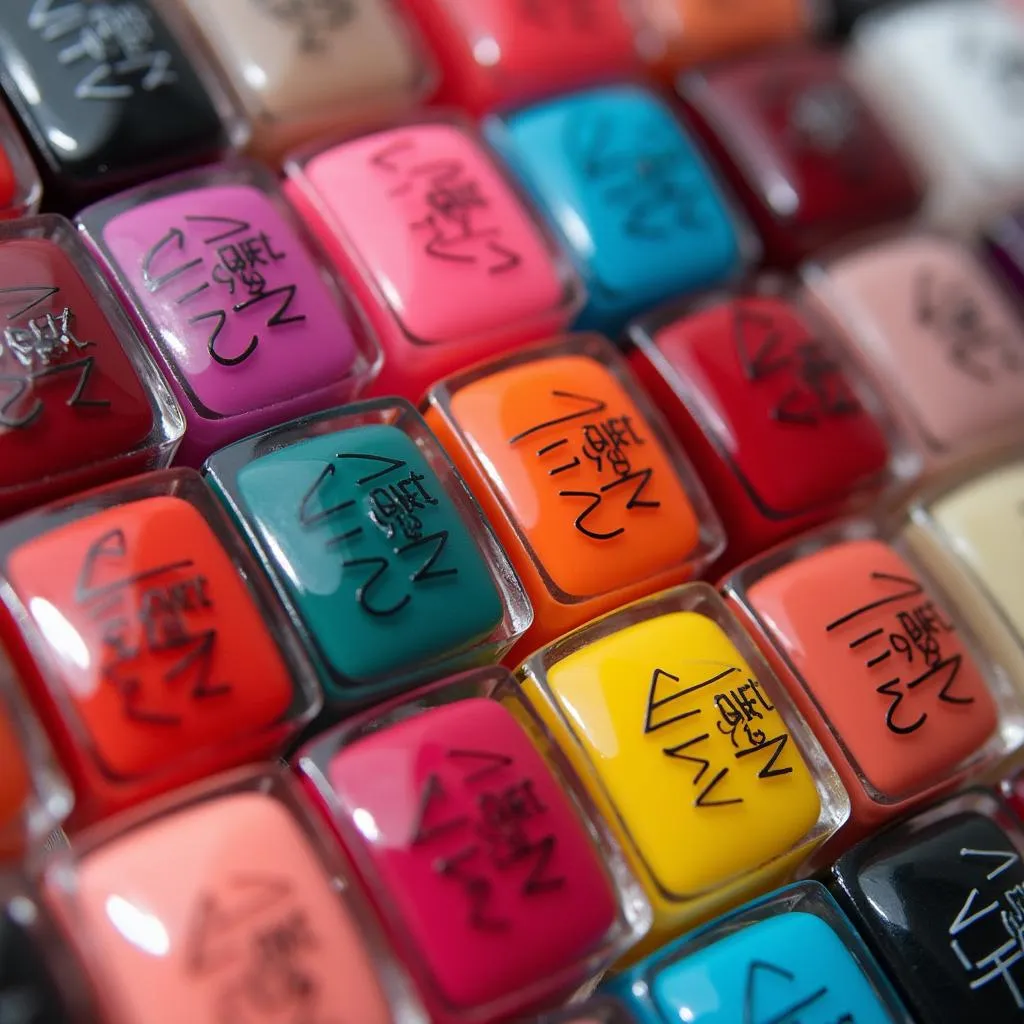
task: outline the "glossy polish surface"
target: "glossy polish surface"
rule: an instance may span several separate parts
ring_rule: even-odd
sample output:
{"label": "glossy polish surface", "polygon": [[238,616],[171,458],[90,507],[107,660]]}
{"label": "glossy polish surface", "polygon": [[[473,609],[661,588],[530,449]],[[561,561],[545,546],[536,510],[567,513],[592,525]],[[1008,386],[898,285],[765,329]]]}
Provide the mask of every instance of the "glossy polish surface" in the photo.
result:
{"label": "glossy polish surface", "polygon": [[932,1024],[961,1024],[964,1020],[1015,1020],[1024,1008],[1024,955],[1019,944],[1024,921],[1024,864],[1012,840],[995,822],[977,813],[963,811],[913,832],[904,825],[862,844],[841,859],[832,870],[831,888],[871,946],[875,949],[917,1019]]}
{"label": "glossy polish surface", "polygon": [[42,639],[56,682],[57,698],[69,703],[82,729],[85,748],[74,755],[77,761],[95,759],[102,774],[124,783],[147,779],[178,767],[183,758],[203,751],[216,760],[217,748],[259,734],[283,718],[294,698],[289,673],[236,569],[198,510],[183,500],[169,496],[151,498],[101,512],[30,539],[8,555],[4,571]]}
{"label": "glossy polish surface", "polygon": [[910,234],[851,252],[808,274],[808,298],[830,317],[868,367],[876,384],[927,460],[963,453],[992,435],[1015,424],[1024,410],[1024,325],[1011,304],[967,249],[936,236]]}
{"label": "glossy polish surface", "polygon": [[650,92],[635,86],[613,86],[554,99],[504,116],[490,125],[487,132],[560,233],[588,290],[588,304],[579,318],[579,327],[615,334],[630,317],[666,299],[716,285],[739,270],[743,258],[734,222],[706,165],[670,109]]}
{"label": "glossy polish surface", "polygon": [[464,650],[489,635],[502,620],[502,602],[482,553],[434,470],[412,439],[393,425],[366,425],[302,441],[255,460],[242,469],[237,480],[245,515],[251,518],[330,673],[324,681],[332,692],[372,687],[424,663]]}
{"label": "glossy polish surface", "polygon": [[710,69],[682,82],[679,90],[694,114],[703,138],[717,157],[734,188],[743,196],[772,262],[789,265],[853,232],[911,216],[921,201],[922,191],[904,156],[844,74],[839,53],[808,49],[789,49]]}
{"label": "glossy polish surface", "polygon": [[47,238],[23,238],[0,241],[0,315],[3,329],[0,345],[0,509],[5,510],[3,490],[42,485],[42,478],[80,471],[84,477],[94,465],[138,448],[153,429],[153,413],[148,397],[113,328],[97,304],[88,285],[59,246]]}
{"label": "glossy polish surface", "polygon": [[282,1021],[337,1019],[344,1024],[387,1024],[392,1021],[356,923],[348,912],[310,844],[283,806],[264,794],[253,792],[221,797],[152,822],[122,836],[88,855],[78,867],[79,940],[90,948],[100,965],[102,988],[117,1024],[218,1024],[259,1019]]}
{"label": "glossy polish surface", "polygon": [[119,281],[126,304],[137,307],[156,357],[166,369],[186,414],[187,428],[179,459],[196,466],[215,449],[296,414],[344,401],[353,387],[348,377],[361,357],[345,309],[322,278],[322,271],[268,192],[253,183],[212,180],[209,186],[199,177],[183,179],[181,189],[154,199],[135,192],[85,211],[81,218]]}
{"label": "glossy polish surface", "polygon": [[782,298],[750,296],[711,305],[655,329],[632,361],[672,424],[725,522],[730,558],[741,558],[832,514],[853,494],[883,482],[890,453],[884,432],[862,403],[832,338],[814,329],[793,305]]}
{"label": "glossy polish surface", "polygon": [[[615,893],[576,811],[517,721],[496,701],[476,699],[430,710],[361,739],[335,756],[327,770],[328,780],[349,813],[358,810],[357,824],[382,887],[398,913],[393,925],[417,951],[444,1004],[465,1010],[499,998],[514,998],[518,990],[573,966],[597,948],[617,917]],[[450,1019],[442,1008],[433,1019]]]}
{"label": "glossy polish surface", "polygon": [[697,613],[675,613],[634,625],[598,641],[552,667],[548,676],[553,694],[569,718],[656,882],[676,899],[695,896],[786,851],[811,830],[820,806],[809,770],[791,744],[785,724],[753,672],[718,625]]}
{"label": "glossy polish surface", "polygon": [[771,636],[800,674],[802,683],[851,758],[855,773],[884,800],[894,801],[923,790],[947,777],[960,763],[975,753],[996,730],[998,711],[979,670],[950,617],[895,550],[879,540],[848,541],[791,562],[750,587],[750,602],[768,626]]}
{"label": "glossy polish surface", "polygon": [[0,47],[3,86],[34,140],[42,165],[56,184],[56,192],[77,198],[113,189],[181,165],[213,157],[227,145],[220,119],[188,58],[147,0],[131,0],[40,3],[30,0],[11,0],[5,5]]}
{"label": "glossy polish surface", "polygon": [[834,1024],[841,1021],[854,1021],[858,1024],[891,1024],[892,1019],[841,939],[825,921],[809,913],[793,911],[753,924],[663,969],[653,982],[651,994],[665,1022],[678,1020],[702,1024],[734,1024],[738,1021],[753,1022],[797,1021],[801,1024]]}

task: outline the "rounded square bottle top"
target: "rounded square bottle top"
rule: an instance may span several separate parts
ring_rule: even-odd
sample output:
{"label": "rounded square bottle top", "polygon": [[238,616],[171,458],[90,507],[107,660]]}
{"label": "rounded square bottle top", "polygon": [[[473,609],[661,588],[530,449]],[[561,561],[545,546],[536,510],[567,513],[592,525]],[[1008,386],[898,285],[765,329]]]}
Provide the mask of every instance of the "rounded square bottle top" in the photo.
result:
{"label": "rounded square bottle top", "polygon": [[586,350],[552,351],[533,360],[524,359],[452,388],[450,415],[472,449],[482,455],[481,463],[551,588],[571,599],[601,595],[703,556],[702,522],[674,459],[675,451],[666,447],[622,379]]}
{"label": "rounded square bottle top", "polygon": [[891,409],[931,456],[961,453],[1013,424],[1024,410],[1024,327],[1019,316],[970,252],[959,244],[932,235],[910,234],[848,253],[805,270],[806,297],[835,323],[869,367],[878,387],[885,392]]}
{"label": "rounded square bottle top", "polygon": [[[284,128],[332,115],[340,121],[358,116],[361,105],[381,110],[413,102],[426,80],[426,72],[397,11],[388,0],[220,0],[212,5],[202,0],[182,0],[185,7],[250,116]],[[254,127],[259,139],[260,124]]]}
{"label": "rounded square bottle top", "polygon": [[1020,934],[1024,924],[1024,868],[1019,827],[988,793],[968,793],[863,842],[842,857],[830,872],[830,887],[859,930],[877,950],[915,1018],[939,1024],[957,1024],[963,1020],[1014,1020],[1021,1012],[1024,966]]}
{"label": "rounded square bottle top", "polygon": [[361,737],[335,754],[326,767],[326,778],[345,815],[351,814],[388,902],[395,907],[395,926],[408,933],[434,986],[445,1004],[466,1011],[501,1000],[515,999],[519,991],[565,973],[598,948],[617,920],[617,896],[575,808],[512,712],[497,701],[477,698],[437,707]]}
{"label": "rounded square bottle top", "polygon": [[787,1020],[798,1014],[801,1024],[832,1024],[836,1021],[854,1019],[860,1024],[894,1024],[893,1018],[841,938],[825,920],[811,913],[797,911],[773,916],[743,928],[662,969],[652,985],[653,1000],[667,1020],[682,1019],[698,1024],[729,1024],[737,1020]]}
{"label": "rounded square bottle top", "polygon": [[672,296],[711,287],[736,274],[744,260],[737,224],[704,160],[670,109],[650,91],[634,85],[605,87],[545,101],[493,120],[486,129],[490,138],[556,226],[587,287],[589,303],[581,315],[580,325],[614,334],[634,314]]}
{"label": "rounded square bottle top", "polygon": [[712,148],[721,155],[729,177],[750,195],[752,211],[772,260],[790,264],[865,227],[910,217],[920,204],[924,193],[914,170],[844,71],[841,58],[837,52],[793,47],[706,69],[681,79],[677,89],[701,123],[702,132]]}
{"label": "rounded square bottle top", "polygon": [[814,830],[821,807],[811,771],[792,742],[771,695],[718,624],[697,612],[675,612],[635,623],[590,643],[547,668],[549,692],[565,716],[657,885],[677,901],[698,896],[791,851]]}
{"label": "rounded square bottle top", "polygon": [[714,302],[655,328],[639,339],[646,354],[668,370],[668,382],[729,464],[758,508],[771,519],[790,518],[841,502],[858,489],[884,483],[890,454],[885,432],[861,398],[866,386],[851,373],[839,345],[783,296],[751,294]]}
{"label": "rounded square bottle top", "polygon": [[147,328],[155,348],[191,404],[191,415],[213,420],[246,414],[342,383],[360,368],[361,354],[344,306],[294,224],[285,215],[278,195],[260,175],[224,168],[169,179],[89,208],[78,217]]}
{"label": "rounded square bottle top", "polygon": [[54,5],[26,0],[12,0],[6,9],[0,52],[3,86],[35,145],[42,164],[61,192],[73,196],[111,190],[182,164],[213,158],[230,144],[219,103],[208,92],[206,80],[163,21],[151,0],[122,0]]}
{"label": "rounded square bottle top", "polygon": [[851,57],[859,76],[870,83],[884,114],[898,121],[922,158],[935,155],[936,163],[930,168],[941,185],[943,173],[970,174],[981,187],[1018,190],[1024,166],[1024,115],[1016,71],[1024,57],[1024,21],[997,3],[974,4],[971,0],[943,0],[937,3],[896,6],[861,22],[855,32]]}
{"label": "rounded square bottle top", "polygon": [[26,503],[34,493],[57,488],[62,477],[70,488],[94,475],[116,475],[116,464],[136,458],[126,471],[169,457],[181,433],[180,415],[139,340],[68,223],[57,217],[40,217],[15,222],[0,231],[0,275],[4,279],[0,305],[0,508],[9,512]]}
{"label": "rounded square bottle top", "polygon": [[304,641],[316,661],[329,698],[340,701],[360,700],[406,684],[417,674],[466,667],[463,661],[497,659],[530,622],[531,610],[517,578],[479,510],[432,434],[408,404],[381,399],[292,422],[223,450],[207,463],[208,480],[248,535],[303,632]]}
{"label": "rounded square bottle top", "polygon": [[[66,917],[75,942],[92,956],[113,1021],[141,1024],[177,1024],[183,1019],[202,1024],[261,1016],[269,1010],[282,1018],[326,1019],[340,1007],[360,1024],[386,1024],[393,1019],[359,927],[306,834],[282,803],[262,791],[233,792],[179,809],[115,836],[81,856],[74,870],[74,905]],[[50,877],[50,897],[61,900],[60,878]]]}
{"label": "rounded square bottle top", "polygon": [[452,123],[413,123],[344,142],[307,158],[301,167],[292,166],[291,172],[326,217],[326,228],[347,246],[354,262],[398,322],[410,343],[427,345],[461,342],[499,333],[511,324],[552,318],[565,305],[568,284],[545,237],[484,150],[466,131]]}
{"label": "rounded square bottle top", "polygon": [[891,546],[877,539],[848,540],[799,557],[757,579],[747,587],[747,601],[766,629],[767,636],[798,673],[799,684],[808,691],[830,729],[847,752],[860,779],[875,799],[886,803],[911,796],[953,774],[980,751],[999,726],[999,709],[973,656],[946,609],[935,599],[914,569]]}
{"label": "rounded square bottle top", "polygon": [[[38,534],[6,552],[5,576],[40,639],[53,676],[52,684],[71,705],[96,759],[111,776],[127,780],[160,773],[185,755],[264,731],[286,718],[295,698],[289,671],[236,567],[198,509],[183,498],[168,495],[150,497],[84,517]],[[73,645],[64,635],[73,630]]]}

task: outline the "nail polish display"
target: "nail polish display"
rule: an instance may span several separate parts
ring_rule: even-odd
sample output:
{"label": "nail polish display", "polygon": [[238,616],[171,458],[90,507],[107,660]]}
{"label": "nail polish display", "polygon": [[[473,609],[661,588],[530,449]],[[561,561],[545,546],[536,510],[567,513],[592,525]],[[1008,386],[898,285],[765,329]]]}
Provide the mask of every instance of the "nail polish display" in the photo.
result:
{"label": "nail polish display", "polygon": [[62,952],[56,930],[31,887],[17,876],[0,876],[0,1019],[11,1024],[69,1024],[97,1018],[88,1015],[93,1009],[87,984]]}
{"label": "nail polish display", "polygon": [[[55,762],[51,749],[42,729],[32,714],[6,653],[0,652],[0,862],[15,861],[27,855],[34,855],[50,833],[63,822],[72,807],[72,794]],[[0,1010],[3,1005],[0,995]]]}
{"label": "nail polish display", "polygon": [[952,1024],[970,1020],[1016,1020],[1024,1006],[1024,945],[1024,865],[1021,860],[1022,836],[1006,807],[984,792],[964,795],[862,843],[839,860],[829,873],[828,884],[840,904],[886,968],[913,1017],[924,1024]]}
{"label": "nail polish display", "polygon": [[240,130],[200,66],[196,66],[162,20],[151,0],[84,0],[56,3],[52,0],[8,0],[0,33],[0,81],[30,140],[50,198],[76,207],[93,198],[176,168],[213,159],[228,148]]}
{"label": "nail polish display", "polygon": [[873,381],[926,467],[964,455],[1014,429],[1024,411],[1024,322],[972,252],[953,241],[933,235],[911,233],[837,254],[805,267],[803,301],[831,321]]}
{"label": "nail polish display", "polygon": [[1024,590],[1018,568],[1024,558],[1024,543],[1019,532],[1024,521],[1024,464],[1015,453],[999,453],[994,460],[961,471],[956,478],[940,481],[912,501],[905,522],[904,536],[915,554],[957,599],[957,616],[979,636],[995,662],[1005,667],[1012,679],[1019,680],[1024,666]]}
{"label": "nail polish display", "polygon": [[[957,783],[1013,746],[1019,727],[1019,712],[1003,676],[980,659],[976,643],[912,565],[892,546],[863,525],[834,528],[787,551],[776,551],[740,569],[723,584],[728,600],[752,631],[838,770],[850,797],[853,812],[842,838],[845,843]],[[1006,718],[1000,721],[1000,698]]]}
{"label": "nail polish display", "polygon": [[513,569],[463,481],[415,410],[399,400],[381,399],[287,424],[218,452],[206,465],[207,480],[231,511],[270,574],[293,620],[299,623],[329,700],[342,705],[377,699],[410,684],[417,674],[439,674],[500,658],[531,622],[531,608]]}
{"label": "nail polish display", "polygon": [[892,457],[881,400],[851,362],[827,325],[815,321],[794,303],[791,289],[782,280],[763,278],[753,287],[735,294],[719,294],[654,316],[631,326],[631,365],[683,444],[723,521],[729,546],[724,557],[731,565],[875,495],[889,482]]}
{"label": "nail polish display", "polygon": [[422,991],[432,1022],[503,1018],[566,995],[612,961],[645,932],[651,914],[617,847],[610,840],[599,850],[590,835],[605,836],[603,823],[580,814],[588,802],[583,785],[561,761],[506,670],[492,667],[436,685],[352,720],[312,741],[298,755],[298,766],[341,837],[386,924],[393,943]]}
{"label": "nail polish display", "polygon": [[144,814],[83,837],[75,849],[75,862],[57,861],[46,871],[45,892],[69,941],[90,968],[108,1024],[219,1024],[260,1019],[324,1021],[348,1019],[365,1024],[388,1024],[395,1019],[418,1020],[396,968],[385,960],[376,929],[357,891],[348,882],[329,842],[291,788],[273,776],[250,773],[211,780],[201,789],[180,794],[174,803],[151,805]]}
{"label": "nail polish display", "polygon": [[252,132],[250,147],[269,158],[324,131],[335,130],[342,124],[388,116],[412,106],[432,84],[433,76],[391,0],[219,0],[212,5],[204,0],[178,0],[179,6],[191,18],[191,28],[211,54],[249,120]]}
{"label": "nail polish display", "polygon": [[486,134],[537,201],[573,259],[587,290],[587,303],[577,320],[578,327],[616,334],[633,315],[669,298],[712,287],[738,274],[754,255],[755,244],[729,206],[698,150],[668,106],[647,89],[632,85],[617,85],[564,96],[491,119],[485,127]]}
{"label": "nail polish display", "polygon": [[849,805],[838,779],[803,720],[794,712],[782,687],[711,586],[698,582],[624,608],[561,638],[526,661],[519,671],[523,689],[587,784],[595,803],[612,825],[645,888],[654,911],[653,930],[643,948],[647,951],[696,923],[784,881],[845,819]]}
{"label": "nail polish display", "polygon": [[376,347],[339,291],[329,272],[279,195],[272,175],[253,163],[196,171],[147,185],[89,208],[77,218],[81,231],[113,280],[165,374],[186,417],[186,432],[176,457],[179,463],[196,466],[218,448],[283,421],[348,401],[373,372],[378,358]]}
{"label": "nail polish display", "polygon": [[180,411],[128,319],[76,236],[73,227],[61,218],[50,215],[0,226],[0,460],[0,517],[98,482],[164,465],[171,457],[184,429]]}
{"label": "nail polish display", "polygon": [[580,335],[522,352],[439,383],[427,396],[425,417],[481,503],[513,561],[534,608],[533,627],[515,650],[526,653],[614,607],[696,576],[722,549],[721,525],[684,457],[612,345],[600,337]]}
{"label": "nail polish display", "polygon": [[942,0],[936,3],[900,5],[860,23],[854,35],[848,60],[855,79],[898,141],[916,158],[929,183],[924,212],[931,223],[970,235],[996,212],[1024,197],[1024,107],[1021,103],[1019,69],[1024,57],[1024,21],[996,3],[975,4],[972,0]]}
{"label": "nail polish display", "polygon": [[859,1024],[901,1024],[910,1020],[874,959],[827,891],[817,882],[803,882],[773,893],[671,944],[609,981],[602,987],[632,1007],[637,1024],[673,1024],[679,1020],[699,1024],[721,1024],[798,1021],[802,1024],[832,1024],[855,1021]]}
{"label": "nail polish display", "polygon": [[676,86],[692,117],[692,123],[745,205],[765,246],[767,259],[776,264],[790,265],[854,232],[913,215],[924,195],[915,172],[844,73],[839,52],[791,47],[687,75]]}
{"label": "nail polish display", "polygon": [[1003,214],[985,232],[983,242],[983,250],[990,266],[1003,280],[1012,292],[1024,303],[1024,205],[1014,211]]}
{"label": "nail polish display", "polygon": [[276,618],[267,586],[222,512],[195,472],[175,469],[112,486],[14,520],[0,528],[0,550],[3,560],[4,640],[49,731],[76,791],[76,827],[200,776],[274,751],[320,707],[313,674],[295,639]]}
{"label": "nail polish display", "polygon": [[414,17],[444,70],[436,101],[453,104],[477,114],[621,76],[628,76],[639,70],[639,59],[634,39],[636,29],[622,0],[411,0],[404,0],[403,7]]}
{"label": "nail polish display", "polygon": [[698,65],[803,38],[810,33],[815,23],[818,3],[805,0],[735,0],[725,5],[705,0],[638,0],[638,9],[647,23],[646,56],[665,77],[671,78],[679,71]]}
{"label": "nail polish display", "polygon": [[38,173],[14,123],[5,108],[0,108],[0,220],[14,219],[34,214],[38,208],[42,193],[42,188]]}
{"label": "nail polish display", "polygon": [[578,284],[550,241],[536,225],[506,179],[468,130],[452,122],[413,123],[352,139],[287,164],[286,194],[322,241],[381,341],[385,362],[369,393],[376,395],[397,394],[416,402],[434,380],[526,341],[555,334],[569,323],[579,303]]}

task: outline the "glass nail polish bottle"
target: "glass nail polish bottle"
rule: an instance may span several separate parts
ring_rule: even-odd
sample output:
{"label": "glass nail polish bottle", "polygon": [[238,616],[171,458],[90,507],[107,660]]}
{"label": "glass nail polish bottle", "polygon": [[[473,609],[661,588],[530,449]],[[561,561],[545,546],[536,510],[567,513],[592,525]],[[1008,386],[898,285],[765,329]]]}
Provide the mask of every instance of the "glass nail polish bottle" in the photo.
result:
{"label": "glass nail polish bottle", "polygon": [[0,527],[0,635],[25,683],[26,690],[47,727],[75,791],[74,829],[209,773],[278,752],[290,736],[318,711],[322,699],[302,648],[274,604],[270,589],[227,517],[194,470],[166,470],[90,492],[12,520]]}
{"label": "glass nail polish bottle", "polygon": [[131,323],[69,222],[53,214],[0,225],[0,426],[0,518],[92,485],[167,465],[175,451],[185,429],[180,409]]}
{"label": "glass nail polish bottle", "polygon": [[522,351],[436,383],[424,403],[425,417],[484,508],[516,568],[534,608],[534,623],[513,654],[520,658],[591,619],[635,599],[698,576],[721,551],[724,539],[719,521],[686,458],[612,343],[595,335],[575,335]]}
{"label": "glass nail polish bottle", "polygon": [[268,573],[316,666],[329,703],[342,710],[376,700],[428,678],[500,659],[532,621],[531,605],[509,560],[459,474],[414,408],[398,399],[379,399],[312,416],[274,428],[215,453],[205,466],[206,479],[229,510]]}
{"label": "glass nail polish bottle", "polygon": [[349,1018],[362,1024],[428,1024],[401,968],[390,957],[374,918],[331,838],[282,769],[253,767],[213,778],[91,830],[47,867],[42,889],[63,933],[89,971],[107,1024],[219,1024],[260,1019],[327,1021]]}
{"label": "glass nail polish bottle", "polygon": [[383,349],[383,366],[367,393],[376,396],[398,395],[416,403],[434,380],[528,342],[548,337],[567,327],[583,300],[576,274],[471,127],[460,121],[439,118],[410,122],[325,144],[287,160],[284,191],[323,246],[348,289],[365,313]]}
{"label": "glass nail polish bottle", "polygon": [[653,928],[638,950],[647,953],[696,924],[788,880],[846,820],[850,806],[838,775],[780,682],[716,592],[705,583],[693,583],[632,604],[564,636],[528,659],[518,671],[523,690],[587,785],[591,798],[610,823],[643,885],[654,912]]}
{"label": "glass nail polish bottle", "polygon": [[298,772],[338,834],[436,1024],[504,1019],[562,1000],[617,959],[647,930],[651,910],[605,822],[596,814],[584,785],[552,742],[506,669],[484,668],[416,691],[354,718],[309,742],[295,757]]}
{"label": "glass nail polish bottle", "polygon": [[49,204],[70,213],[100,196],[182,167],[213,160],[244,139],[246,130],[210,69],[169,27],[156,0],[84,0],[56,5],[48,0],[7,0],[0,37],[0,84],[28,139],[45,185]]}
{"label": "glass nail polish bottle", "polygon": [[360,316],[342,292],[324,257],[282,198],[273,175],[255,163],[237,162],[185,173],[144,185],[87,208],[77,218],[80,232],[113,281],[123,303],[165,374],[186,419],[185,435],[175,457],[178,463],[197,467],[218,448],[289,419],[351,400],[379,368],[379,350]]}

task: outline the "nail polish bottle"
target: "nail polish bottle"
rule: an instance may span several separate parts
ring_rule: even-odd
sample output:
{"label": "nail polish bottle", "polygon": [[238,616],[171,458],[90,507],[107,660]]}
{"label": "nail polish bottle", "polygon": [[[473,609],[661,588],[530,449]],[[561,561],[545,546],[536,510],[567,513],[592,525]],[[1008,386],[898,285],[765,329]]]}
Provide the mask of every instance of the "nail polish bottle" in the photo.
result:
{"label": "nail polish bottle", "polygon": [[930,223],[971,237],[992,215],[1024,197],[1024,105],[1021,101],[1019,68],[1024,58],[1024,20],[996,3],[977,3],[972,0],[942,0],[932,3],[895,6],[859,23],[853,35],[848,56],[850,71],[864,95],[904,149],[916,159],[927,181],[927,197],[922,213]]}
{"label": "nail polish bottle", "polygon": [[802,39],[815,31],[823,13],[821,0],[738,0],[725,4],[709,0],[638,0],[638,9],[646,24],[645,34],[641,37],[644,55],[657,73],[670,80],[681,70],[754,51]]}
{"label": "nail polish bottle", "polygon": [[50,215],[0,225],[0,517],[103,481],[165,465],[172,456],[184,429],[180,410],[141,341],[71,225],[62,218]]}
{"label": "nail polish bottle", "polygon": [[349,1020],[363,1024],[427,1024],[400,967],[390,960],[373,917],[333,843],[293,784],[278,770],[253,768],[214,778],[114,820],[84,835],[67,854],[54,860],[44,876],[44,892],[66,937],[88,968],[100,998],[105,1024],[219,1024],[264,1019],[319,1022]]}
{"label": "nail polish bottle", "polygon": [[577,327],[617,334],[632,316],[670,298],[713,287],[735,276],[757,257],[758,245],[720,189],[703,157],[669,106],[645,87],[628,84],[603,87],[552,99],[487,120],[484,133],[529,191],[561,239],[587,289],[587,301],[577,320]]}
{"label": "nail polish bottle", "polygon": [[972,463],[934,481],[930,487],[915,496],[905,511],[903,537],[916,557],[956,600],[956,616],[978,636],[994,662],[1004,667],[1020,693],[1024,694],[1024,591],[1019,570],[1024,561],[1024,464],[1015,445],[981,462]]}
{"label": "nail polish bottle", "polygon": [[7,0],[0,37],[0,83],[22,126],[44,179],[50,208],[57,204],[71,212],[100,196],[181,167],[215,159],[244,137],[244,127],[206,67],[172,33],[152,0],[82,0],[56,3],[52,0]]}
{"label": "nail polish bottle", "polygon": [[872,523],[849,522],[810,535],[737,569],[721,586],[728,603],[752,635],[839,772],[851,801],[851,817],[837,841],[845,846],[976,774],[1020,743],[1021,707],[1000,664],[991,662],[954,605],[907,556],[898,538],[891,541]]}
{"label": "nail polish bottle", "polygon": [[41,850],[50,834],[65,820],[72,807],[72,793],[59,768],[44,732],[32,713],[7,654],[0,648],[0,863],[29,861]]}
{"label": "nail polish bottle", "polygon": [[312,740],[296,757],[297,770],[337,833],[380,914],[393,946],[417,984],[433,1024],[504,1019],[559,1001],[614,962],[647,930],[651,912],[620,848],[592,806],[584,785],[552,742],[507,670],[493,666],[437,683],[369,711]]}
{"label": "nail polish bottle", "polygon": [[122,301],[166,376],[186,419],[186,432],[175,459],[180,464],[199,466],[214,450],[275,424],[350,400],[375,372],[379,358],[377,346],[337,285],[318,249],[281,197],[273,176],[255,164],[241,163],[190,172],[145,185],[92,206],[78,216],[79,229],[115,285]]}
{"label": "nail polish bottle", "polygon": [[637,951],[645,954],[691,927],[791,879],[808,857],[844,823],[850,806],[834,768],[766,662],[716,592],[705,583],[694,583],[636,602],[564,636],[528,659],[518,671],[523,691],[588,786],[591,797],[613,829],[643,885],[654,912],[652,931]]}
{"label": "nail polish bottle", "polygon": [[97,1021],[95,1000],[89,984],[74,958],[61,941],[57,928],[32,885],[19,875],[0,875],[0,1019],[11,1024],[90,1024]]}
{"label": "nail polish bottle", "polygon": [[989,792],[973,790],[863,842],[841,858],[825,876],[831,892],[886,969],[906,1006],[920,1024],[958,1024],[965,1021],[1008,1021],[1018,1019],[1024,1006],[1024,955],[1020,930],[1024,929],[1024,835],[1007,807]]}
{"label": "nail polish bottle", "polygon": [[691,122],[751,216],[765,248],[766,259],[774,265],[792,266],[812,253],[863,229],[911,217],[923,200],[923,188],[917,174],[844,72],[838,51],[791,46],[682,76],[676,89],[691,116]]}
{"label": "nail polish bottle", "polygon": [[831,323],[881,394],[926,471],[990,447],[1004,435],[1014,436],[1024,411],[1024,320],[972,251],[954,240],[926,232],[884,236],[825,255],[804,266],[801,302]]}
{"label": "nail polish bottle", "polygon": [[534,610],[533,626],[513,651],[513,662],[606,611],[699,575],[722,550],[724,539],[719,520],[685,457],[615,348],[599,336],[575,335],[479,366],[434,385],[424,402],[425,417],[480,502],[519,574]]}
{"label": "nail polish bottle", "polygon": [[0,527],[2,586],[0,633],[71,779],[77,797],[71,824],[76,829],[132,804],[206,774],[273,753],[319,709],[321,698],[300,645],[274,606],[271,591],[225,515],[194,470],[166,470],[100,489],[12,520]]}
{"label": "nail polish bottle", "polygon": [[988,226],[983,234],[982,251],[989,266],[1024,307],[1024,204],[1012,211],[1004,213]]}
{"label": "nail polish bottle", "polygon": [[636,73],[641,69],[636,44],[632,0],[471,0],[404,0],[403,6],[415,20],[443,69],[435,101],[450,104],[477,114]]}
{"label": "nail polish bottle", "polygon": [[580,286],[570,267],[471,129],[453,120],[412,122],[342,141],[287,161],[285,194],[321,241],[381,343],[385,363],[367,393],[377,396],[397,395],[417,402],[433,380],[529,341],[556,334],[570,323],[581,301]]}
{"label": "nail polish bottle", "polygon": [[195,47],[205,51],[224,79],[251,126],[250,149],[271,162],[290,149],[345,124],[364,123],[401,113],[434,90],[436,74],[393,0],[286,0],[175,0],[183,33]]}
{"label": "nail polish bottle", "polygon": [[727,915],[673,943],[606,982],[601,988],[631,1007],[637,1024],[721,1024],[798,1021],[802,1024],[910,1024],[910,1019],[881,969],[834,900],[818,882],[806,881],[783,888]]}
{"label": "nail polish bottle", "polygon": [[279,599],[299,628],[329,702],[340,709],[377,700],[422,680],[499,659],[530,624],[532,611],[516,573],[462,479],[416,411],[400,399],[379,399],[293,421],[219,451],[205,466],[206,479],[230,511],[274,583]]}
{"label": "nail polish bottle", "polygon": [[42,194],[42,187],[38,173],[25,145],[6,107],[0,107],[0,221],[29,216],[37,212]]}
{"label": "nail polish bottle", "polygon": [[662,310],[630,326],[630,364],[679,439],[724,523],[727,549],[715,564],[720,572],[783,540],[877,497],[903,468],[904,452],[881,399],[851,359],[829,325],[799,307],[794,287],[783,277],[763,276],[738,289],[715,293]]}

